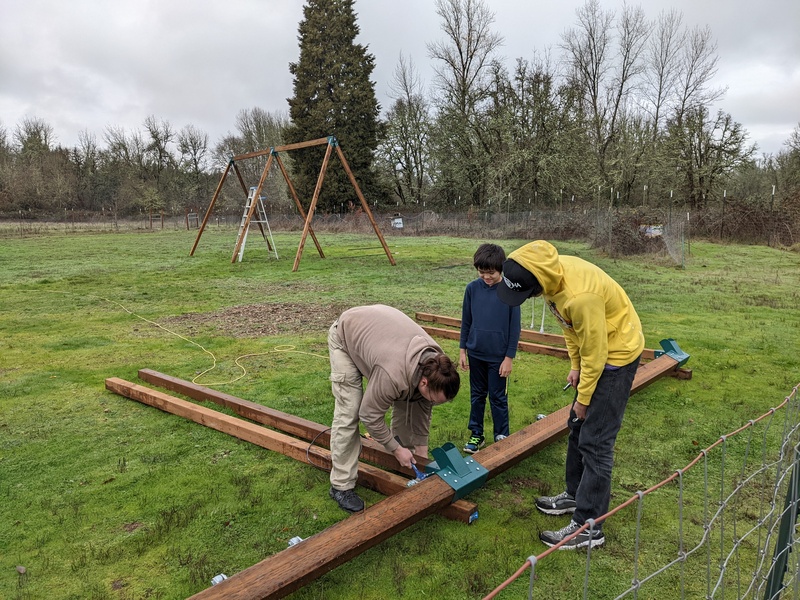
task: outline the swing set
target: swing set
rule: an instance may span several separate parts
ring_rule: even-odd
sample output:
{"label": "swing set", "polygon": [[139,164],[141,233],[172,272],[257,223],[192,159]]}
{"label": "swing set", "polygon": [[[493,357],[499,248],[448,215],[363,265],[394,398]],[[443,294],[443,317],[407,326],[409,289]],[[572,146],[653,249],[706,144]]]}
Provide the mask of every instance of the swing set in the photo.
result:
{"label": "swing set", "polygon": [[[274,161],[281,172],[300,215],[304,220],[304,227],[293,265],[292,273],[298,270],[306,240],[310,234],[321,258],[326,258],[311,225],[330,158],[335,149],[343,167],[360,201],[363,212],[367,215],[391,265],[396,266],[395,261],[352,172],[337,139],[333,135],[328,137],[270,148],[231,157],[221,177],[205,215],[190,253],[193,256],[227,177],[233,170],[247,198],[231,262],[241,260],[249,226],[254,221],[258,224],[270,250],[274,252],[277,259],[277,252],[272,246],[264,231],[262,224],[267,218],[263,217],[253,221],[253,214],[258,206],[263,206],[260,195]],[[305,211],[279,153],[327,144],[327,146],[308,212]],[[264,156],[269,156],[258,183],[254,188],[248,188],[237,165],[238,161]]]}

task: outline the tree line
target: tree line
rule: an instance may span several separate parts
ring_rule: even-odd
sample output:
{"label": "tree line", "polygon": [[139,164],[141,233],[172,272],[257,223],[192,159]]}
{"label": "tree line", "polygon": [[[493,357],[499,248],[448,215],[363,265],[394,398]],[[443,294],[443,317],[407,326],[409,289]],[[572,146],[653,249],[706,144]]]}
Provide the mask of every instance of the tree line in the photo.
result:
{"label": "tree line", "polygon": [[[31,116],[9,130],[0,124],[0,216],[23,214],[57,215],[61,211],[107,212],[119,217],[147,211],[180,212],[207,206],[226,163],[235,155],[333,135],[339,142],[369,202],[404,210],[507,211],[563,207],[565,202],[606,210],[628,207],[680,205],[697,211],[724,200],[796,216],[800,210],[800,124],[777,155],[758,155],[743,126],[725,111],[714,109],[726,91],[712,86],[719,58],[709,26],[686,26],[680,13],[671,9],[649,18],[640,6],[624,6],[618,13],[604,9],[597,0],[589,0],[577,10],[574,25],[563,33],[559,45],[529,58],[517,58],[511,68],[499,53],[504,38],[493,28],[494,16],[485,0],[435,0],[443,38],[426,46],[436,77],[424,87],[414,64],[401,55],[391,82],[391,102],[382,117],[371,76],[376,62],[366,47],[355,42],[359,31],[352,0],[307,0],[299,27],[300,58],[288,66],[295,80],[287,118],[252,107],[236,114],[236,131],[212,145],[207,134],[191,124],[177,131],[169,122],[148,115],[137,132],[108,126],[100,138],[84,131],[76,148],[57,146],[53,129],[44,121]],[[294,150],[285,161],[300,197],[308,204],[317,183],[325,147]],[[343,212],[359,203],[343,170],[330,164],[319,199],[319,212]],[[278,172],[266,181],[270,205],[292,210],[293,203]],[[244,197],[237,181],[224,187],[219,210],[240,210]],[[255,185],[267,159],[263,157],[236,162],[247,185]]]}

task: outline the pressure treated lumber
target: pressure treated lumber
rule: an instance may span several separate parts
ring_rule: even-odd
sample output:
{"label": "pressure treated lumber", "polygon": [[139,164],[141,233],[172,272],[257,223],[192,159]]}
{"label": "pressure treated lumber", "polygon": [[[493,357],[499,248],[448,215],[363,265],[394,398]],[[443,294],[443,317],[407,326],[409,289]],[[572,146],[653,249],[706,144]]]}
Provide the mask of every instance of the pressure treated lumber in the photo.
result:
{"label": "pressure treated lumber", "polygon": [[298,543],[191,597],[195,600],[248,600],[282,598],[429,515],[448,504],[454,495],[454,490],[438,477],[431,477],[420,483],[344,519],[321,532]]}
{"label": "pressure treated lumber", "polygon": [[[282,598],[331,570],[448,504],[455,492],[439,477],[429,477],[424,481],[382,501],[285,550],[274,555],[214,586],[191,597],[195,600],[216,600],[223,599],[256,600]],[[488,471],[488,478],[492,478],[528,457],[541,448],[566,434],[570,407],[567,406],[473,455]],[[666,354],[640,367],[632,385],[633,394],[677,368],[678,362]]]}
{"label": "pressure treated lumber", "polygon": [[[245,600],[263,600],[281,598],[298,589],[341,564],[431,513],[433,507],[438,507],[448,492],[441,486],[448,486],[438,477],[430,477],[416,486],[372,506],[362,513],[350,517],[300,543],[274,555],[239,573],[218,585],[192,596],[192,600],[216,600],[226,598]],[[568,432],[567,421],[571,407],[567,406],[478,452],[474,456],[487,470],[490,479],[515,465]],[[677,367],[677,361],[666,354],[650,363],[640,366],[632,386],[632,393],[640,390]]]}
{"label": "pressure treated lumber", "polygon": [[[311,465],[327,470],[331,468],[330,451],[295,438],[192,403],[118,378],[108,378],[106,382],[106,388],[115,393],[188,419]],[[359,461],[359,474],[358,483],[385,495],[397,494],[405,489],[409,480]],[[469,524],[473,519],[478,507],[474,503],[466,501],[458,501],[441,509],[441,514],[447,518]],[[309,421],[312,425],[321,428],[322,426]]]}
{"label": "pressure treated lumber", "polygon": [[[170,413],[190,420],[216,430],[323,469],[331,469],[330,451],[264,427],[169,395],[155,390],[117,378],[109,378],[104,382],[107,390]],[[384,494],[396,493],[406,488],[407,479],[365,463],[359,463],[359,483]]]}
{"label": "pressure treated lumber", "polygon": [[[294,546],[288,548],[227,579],[220,584],[209,588],[191,597],[195,600],[237,599],[241,600],[272,599],[282,598],[416,522],[450,502],[454,494],[453,489],[439,477],[429,477],[422,482],[368,508],[364,512],[355,514]],[[565,407],[481,451],[475,455],[489,471],[489,479],[509,468],[564,434],[569,408]]]}
{"label": "pressure treated lumber", "polygon": [[[563,358],[567,358],[566,343],[563,335],[539,332],[522,328],[518,348],[524,351],[539,354],[544,354]],[[445,316],[416,312],[415,317],[418,321],[431,322],[452,327],[461,327],[461,319]],[[424,330],[433,336],[438,336],[447,339],[460,339],[460,330],[456,330],[423,326]],[[672,370],[668,373],[671,377],[687,380],[692,378],[692,369],[680,367]],[[652,349],[644,348],[641,357],[642,361],[650,361],[656,358],[656,352]]]}
{"label": "pressure treated lumber", "polygon": [[[183,395],[198,401],[210,401],[230,409],[243,417],[274,428],[293,436],[310,441],[319,446],[330,448],[330,428],[314,422],[215,390],[149,369],[141,369],[138,373],[139,378],[149,383]],[[372,439],[362,439],[362,459],[407,475],[413,478],[413,473],[399,464],[393,454],[386,451],[382,445]],[[428,458],[419,457],[419,462],[426,463]]]}

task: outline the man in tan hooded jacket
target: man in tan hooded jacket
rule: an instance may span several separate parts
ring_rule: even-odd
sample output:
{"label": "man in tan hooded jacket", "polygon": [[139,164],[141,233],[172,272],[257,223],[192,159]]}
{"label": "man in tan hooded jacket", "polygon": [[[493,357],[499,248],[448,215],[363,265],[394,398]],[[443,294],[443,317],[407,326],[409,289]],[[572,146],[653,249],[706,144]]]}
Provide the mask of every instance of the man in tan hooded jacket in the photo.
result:
{"label": "man in tan hooded jacket", "polygon": [[498,289],[498,298],[514,307],[529,297],[541,296],[562,327],[571,365],[566,382],[577,390],[568,421],[570,431],[566,464],[566,491],[556,496],[537,498],[537,509],[549,515],[573,514],[571,522],[561,530],[541,532],[540,539],[551,547],[569,537],[591,519],[590,528],[565,543],[561,548],[566,549],[602,545],[605,540],[601,523],[595,524],[593,520],[605,514],[609,507],[614,444],[621,425],[644,343],[640,320],[629,298],[621,286],[597,266],[575,256],[561,256],[549,242],[539,240],[529,243],[511,253],[503,267],[503,280]]}
{"label": "man in tan hooded jacket", "polygon": [[[364,509],[364,503],[354,490],[357,478],[360,447],[359,420],[363,423],[370,436],[393,453],[401,465],[409,468],[416,462],[414,455],[428,457],[428,436],[433,406],[451,400],[458,392],[460,380],[456,366],[429,335],[401,311],[385,305],[357,306],[344,311],[331,327],[328,336],[332,389],[335,399],[334,415],[331,430],[331,455],[332,463],[330,496],[345,510],[353,513]],[[385,415],[392,410],[391,430],[386,424]],[[368,378],[366,389],[362,388],[362,377]]]}

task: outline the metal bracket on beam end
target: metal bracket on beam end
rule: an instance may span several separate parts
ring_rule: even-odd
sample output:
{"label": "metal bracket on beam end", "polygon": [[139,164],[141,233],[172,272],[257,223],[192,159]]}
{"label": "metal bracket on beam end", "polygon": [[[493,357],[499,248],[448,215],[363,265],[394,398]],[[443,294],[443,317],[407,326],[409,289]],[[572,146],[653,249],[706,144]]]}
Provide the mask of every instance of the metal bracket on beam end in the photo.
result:
{"label": "metal bracket on beam end", "polygon": [[328,140],[328,144],[334,146],[335,148],[338,144],[338,140],[334,135],[330,135],[327,139]]}
{"label": "metal bracket on beam end", "polygon": [[657,358],[665,354],[669,356],[678,362],[678,367],[682,366],[689,360],[690,355],[684,352],[672,338],[668,338],[660,341],[660,344],[664,351],[654,351],[655,358]]}
{"label": "metal bracket on beam end", "polygon": [[453,501],[457,500],[483,485],[488,477],[488,470],[477,462],[473,457],[463,458],[455,445],[449,442],[439,448],[435,448],[431,452],[435,460],[425,466],[425,472],[436,474],[455,490]]}

